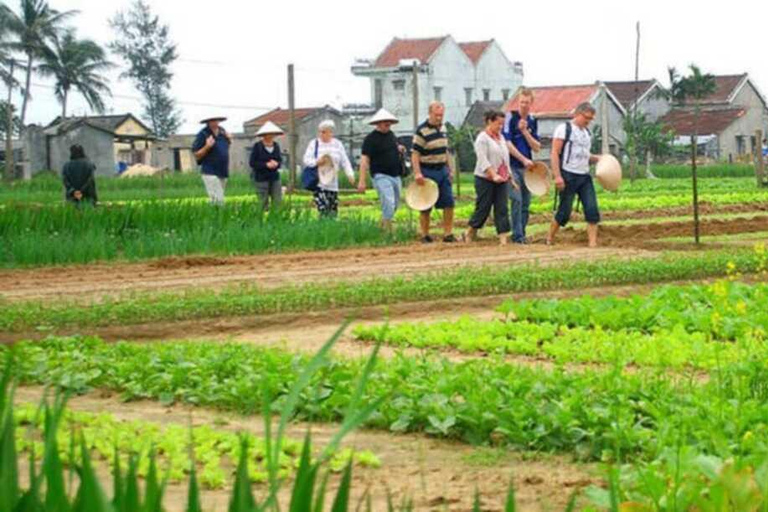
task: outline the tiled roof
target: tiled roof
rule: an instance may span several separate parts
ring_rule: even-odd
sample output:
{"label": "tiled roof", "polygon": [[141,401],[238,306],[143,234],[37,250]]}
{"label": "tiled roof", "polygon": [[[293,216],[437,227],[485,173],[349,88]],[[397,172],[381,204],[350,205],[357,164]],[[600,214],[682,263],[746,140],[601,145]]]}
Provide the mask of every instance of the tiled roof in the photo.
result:
{"label": "tiled roof", "polygon": [[[733,109],[707,109],[701,111],[697,130],[699,135],[708,135],[719,134],[729,127],[732,123],[744,115],[746,111],[740,108]],[[695,112],[690,109],[682,109],[678,108],[672,110],[659,120],[667,129],[672,131],[679,136],[693,136],[695,119]]]}
{"label": "tiled roof", "polygon": [[85,124],[98,129],[111,133],[116,133],[117,129],[126,121],[130,119],[134,120],[149,132],[152,131],[132,114],[123,114],[121,115],[89,116],[81,117],[68,117],[64,119],[58,117],[50,124],[45,128],[52,129],[58,133],[65,133],[78,126]]}
{"label": "tiled roof", "polygon": [[643,80],[645,81],[609,82],[605,82],[606,85],[616,98],[622,105],[626,109],[631,108],[635,101],[641,97],[655,84],[655,80]]}
{"label": "tiled roof", "polygon": [[376,60],[374,67],[378,68],[397,67],[402,59],[417,59],[422,63],[427,63],[435,52],[445,40],[447,36],[438,38],[418,39],[393,39],[387,47]]}
{"label": "tiled roof", "polygon": [[[590,101],[594,95],[598,92],[599,86],[595,84],[591,85],[536,87],[529,88],[534,92],[534,101],[532,109],[532,114],[540,118],[565,118],[570,117],[577,106],[581,103]],[[510,100],[507,106],[507,110],[518,110],[519,106],[518,96],[517,95]]]}
{"label": "tiled roof", "polygon": [[483,54],[493,41],[489,39],[488,41],[470,42],[459,43],[459,45],[464,52],[470,59],[474,64],[478,63]]}
{"label": "tiled roof", "polygon": [[715,90],[712,94],[698,102],[701,104],[710,104],[727,103],[729,99],[739,85],[747,76],[746,72],[745,74],[715,76]]}
{"label": "tiled roof", "polygon": [[484,127],[484,115],[489,110],[502,110],[504,105],[504,101],[476,101],[469,110],[465,119],[464,124],[480,128]]}
{"label": "tiled roof", "polygon": [[[280,107],[260,116],[245,122],[246,125],[256,125],[258,126],[270,121],[285,129],[289,125],[290,110],[286,109],[281,109]],[[295,109],[295,113],[296,121],[299,122],[304,118],[326,108],[324,107],[319,107],[317,108],[299,108]]]}

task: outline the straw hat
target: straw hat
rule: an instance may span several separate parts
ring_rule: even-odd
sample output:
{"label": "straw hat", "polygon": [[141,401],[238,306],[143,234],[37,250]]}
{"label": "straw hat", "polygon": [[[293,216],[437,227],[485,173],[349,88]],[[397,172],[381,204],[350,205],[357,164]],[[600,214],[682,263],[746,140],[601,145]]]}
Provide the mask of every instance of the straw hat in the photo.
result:
{"label": "straw hat", "polygon": [[369,122],[370,125],[375,125],[381,122],[387,121],[391,122],[396,125],[400,121],[392,114],[388,111],[386,109],[382,108],[373,116]]}
{"label": "straw hat", "polygon": [[546,196],[549,192],[550,188],[549,169],[543,162],[535,162],[533,166],[525,171],[524,177],[525,185],[531,193],[533,195],[537,197]]}
{"label": "straw hat", "polygon": [[258,136],[271,135],[283,135],[284,131],[278,126],[271,121],[267,121],[258,131],[256,135]]}
{"label": "straw hat", "polygon": [[619,161],[612,155],[607,154],[601,156],[597,164],[595,177],[605,190],[616,192],[619,188],[622,180],[622,170]]}
{"label": "straw hat", "polygon": [[206,124],[212,121],[216,121],[221,122],[225,121],[228,119],[225,117],[209,117],[211,118],[207,118],[200,121],[201,124]]}
{"label": "straw hat", "polygon": [[418,211],[425,211],[431,209],[436,203],[439,197],[439,193],[437,185],[433,180],[425,179],[424,185],[420,185],[414,181],[406,190],[405,199],[409,207]]}

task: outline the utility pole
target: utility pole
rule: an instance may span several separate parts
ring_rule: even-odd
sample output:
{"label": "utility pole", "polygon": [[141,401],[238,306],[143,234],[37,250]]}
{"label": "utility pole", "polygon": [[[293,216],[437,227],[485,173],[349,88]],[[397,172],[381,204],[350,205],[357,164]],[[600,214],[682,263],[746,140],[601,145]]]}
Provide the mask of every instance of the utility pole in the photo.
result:
{"label": "utility pole", "polygon": [[289,114],[288,139],[289,141],[289,158],[290,162],[289,177],[290,181],[289,186],[289,192],[293,193],[296,186],[297,152],[297,137],[296,128],[295,105],[295,94],[294,65],[289,63],[288,68],[288,92]]}
{"label": "utility pole", "polygon": [[633,182],[637,176],[638,154],[638,137],[637,114],[639,94],[639,67],[640,45],[640,22],[638,21],[636,25],[636,44],[635,67],[635,76],[633,101],[630,114],[631,118],[632,134],[632,152],[630,156],[630,177]]}
{"label": "utility pole", "polygon": [[8,181],[12,180],[15,174],[14,163],[13,140],[13,110],[12,97],[15,61],[11,58],[10,65],[10,75],[7,82],[8,90],[8,94],[6,118],[6,150],[5,155],[6,163],[5,176]]}

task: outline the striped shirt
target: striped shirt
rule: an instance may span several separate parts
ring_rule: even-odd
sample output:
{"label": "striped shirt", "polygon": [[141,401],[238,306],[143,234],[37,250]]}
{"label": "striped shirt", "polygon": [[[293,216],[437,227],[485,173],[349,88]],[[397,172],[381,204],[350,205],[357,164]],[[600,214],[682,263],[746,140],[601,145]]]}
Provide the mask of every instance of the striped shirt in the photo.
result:
{"label": "striped shirt", "polygon": [[441,168],[448,165],[448,140],[446,134],[441,128],[430,125],[428,121],[424,121],[418,128],[413,138],[413,149],[419,156],[419,161],[423,167],[432,169]]}

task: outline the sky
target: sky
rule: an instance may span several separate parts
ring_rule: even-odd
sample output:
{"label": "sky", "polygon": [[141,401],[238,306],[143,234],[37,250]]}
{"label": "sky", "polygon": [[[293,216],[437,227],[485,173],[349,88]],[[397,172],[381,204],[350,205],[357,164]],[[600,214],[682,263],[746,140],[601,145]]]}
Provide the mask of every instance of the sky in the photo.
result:
{"label": "sky", "polygon": [[[349,69],[356,58],[375,58],[394,37],[434,37],[449,34],[459,41],[496,39],[511,61],[523,62],[526,86],[590,83],[634,79],[635,23],[641,23],[640,78],[656,78],[666,84],[668,66],[684,69],[692,63],[713,74],[749,73],[761,91],[768,91],[767,41],[764,36],[768,2],[737,0],[712,4],[688,0],[651,0],[628,2],[595,0],[531,2],[486,0],[482,2],[345,1],[304,1],[256,2],[240,0],[147,0],[155,14],[170,26],[171,37],[178,45],[179,58],[173,67],[172,95],[178,100],[184,120],[180,133],[197,132],[200,118],[216,115],[227,115],[229,131],[241,131],[243,122],[276,107],[287,107],[287,64],[296,66],[296,107],[307,107],[371,102],[369,79],[354,77]],[[90,38],[105,45],[116,36],[107,21],[118,11],[129,8],[130,0],[48,0],[54,9],[81,11],[72,22],[80,38]],[[27,123],[47,124],[61,112],[50,81],[34,76]],[[113,97],[106,100],[110,113],[141,113],[141,97],[128,80],[119,79],[120,67],[110,74]],[[89,113],[87,105],[77,94],[70,102],[70,116]],[[13,9],[19,0],[6,0]],[[114,55],[111,59],[119,66],[123,63]]]}

